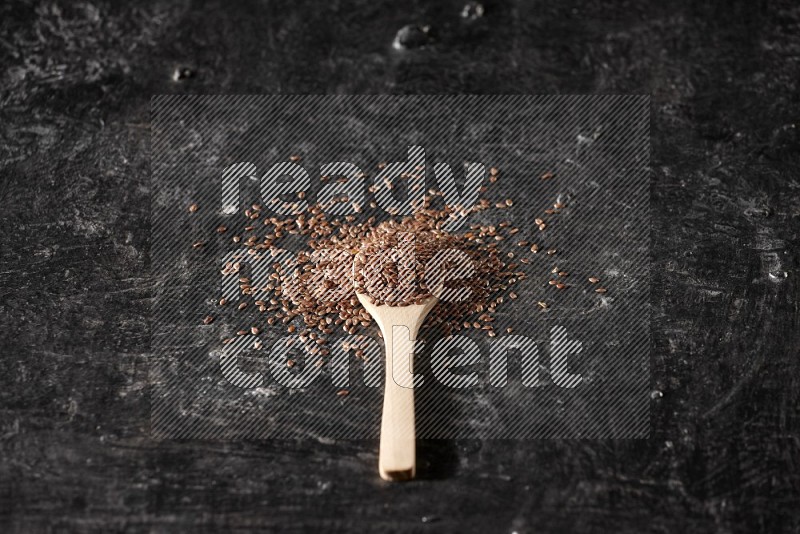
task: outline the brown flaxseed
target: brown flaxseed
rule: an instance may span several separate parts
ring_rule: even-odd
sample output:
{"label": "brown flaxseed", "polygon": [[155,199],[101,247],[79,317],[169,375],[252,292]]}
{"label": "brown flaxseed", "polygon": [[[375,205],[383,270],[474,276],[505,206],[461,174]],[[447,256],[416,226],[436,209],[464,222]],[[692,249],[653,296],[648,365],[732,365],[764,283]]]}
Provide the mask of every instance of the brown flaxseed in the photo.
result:
{"label": "brown flaxseed", "polygon": [[[231,228],[233,242],[241,243],[242,253],[222,268],[223,276],[236,276],[241,294],[251,296],[267,325],[282,325],[290,333],[313,346],[313,353],[324,356],[329,353],[325,339],[334,329],[353,334],[375,323],[356,298],[356,292],[366,294],[377,304],[400,306],[423,302],[432,295],[426,265],[448,251],[457,251],[470,262],[472,275],[447,282],[446,289],[468,290],[468,299],[452,301],[441,299],[422,327],[440,326],[445,334],[462,329],[483,330],[492,338],[496,335],[491,324],[506,295],[513,301],[520,296],[509,287],[529,276],[519,267],[532,264],[530,258],[514,258],[520,254],[501,249],[508,239],[536,254],[540,245],[513,236],[521,231],[510,222],[471,224],[467,232],[447,231],[449,220],[492,209],[507,209],[513,205],[513,199],[481,199],[473,206],[431,206],[444,195],[433,188],[415,204],[411,215],[401,217],[395,209],[393,218],[380,222],[368,214],[350,215],[330,220],[324,211],[329,205],[295,203],[291,216],[270,215],[256,204],[244,211],[248,224],[242,237],[242,227]],[[287,266],[276,259],[282,240],[289,236],[304,238],[307,244]],[[271,270],[251,279],[239,274],[245,261],[256,274],[258,261]],[[444,272],[459,272],[458,261],[446,259],[440,265]],[[332,204],[352,202],[344,196],[332,199]],[[536,222],[540,231],[545,229],[545,221],[537,217]],[[489,177],[497,178],[499,171],[493,167]],[[248,331],[256,336],[259,331],[254,325]],[[264,222],[256,227],[251,222],[257,218]],[[409,180],[414,175],[405,174],[399,180]],[[240,302],[238,310],[246,308],[247,302]],[[566,287],[554,279],[551,285]],[[369,206],[376,209],[377,203],[370,200]],[[378,192],[373,183],[369,191]],[[407,249],[415,254],[402,253]]]}

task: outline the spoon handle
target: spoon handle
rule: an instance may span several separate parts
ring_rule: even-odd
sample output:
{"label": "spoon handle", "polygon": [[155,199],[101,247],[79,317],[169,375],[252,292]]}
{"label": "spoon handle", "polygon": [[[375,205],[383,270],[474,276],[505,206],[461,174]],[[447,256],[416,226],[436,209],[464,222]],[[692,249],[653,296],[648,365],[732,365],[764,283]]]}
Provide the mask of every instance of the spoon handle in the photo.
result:
{"label": "spoon handle", "polygon": [[386,480],[406,480],[413,479],[416,473],[415,425],[414,404],[414,385],[423,378],[413,376],[414,341],[421,325],[437,301],[437,297],[429,297],[424,303],[393,307],[385,305],[375,306],[368,297],[357,293],[358,298],[377,323],[383,335],[385,347],[385,372],[386,376],[380,441],[379,470],[381,477]]}
{"label": "spoon handle", "polygon": [[379,471],[382,478],[386,480],[406,480],[414,478],[416,469],[415,432],[415,416],[413,378],[413,341],[409,341],[409,335],[417,337],[412,324],[400,324],[399,321],[381,328],[384,336],[386,356],[385,361],[386,374],[380,442]]}

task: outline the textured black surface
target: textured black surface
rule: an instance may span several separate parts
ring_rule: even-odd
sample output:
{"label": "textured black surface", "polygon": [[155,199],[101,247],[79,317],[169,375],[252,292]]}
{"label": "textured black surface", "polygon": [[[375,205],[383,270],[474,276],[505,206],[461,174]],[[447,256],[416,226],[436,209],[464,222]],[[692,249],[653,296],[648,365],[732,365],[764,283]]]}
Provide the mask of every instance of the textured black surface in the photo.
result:
{"label": "textured black surface", "polygon": [[[4,2],[0,7],[0,178],[2,233],[0,239],[0,519],[5,531],[174,531],[258,528],[269,531],[457,531],[793,532],[800,529],[800,498],[798,252],[800,219],[799,145],[800,5],[790,2],[568,2],[487,2],[483,18],[461,19],[462,3],[308,2],[263,5],[257,2],[113,4]],[[647,441],[433,441],[420,444],[423,479],[404,485],[387,485],[375,477],[376,442],[263,441],[255,443],[155,442],[148,439],[149,403],[147,394],[148,314],[153,287],[148,277],[149,99],[151,94],[180,92],[479,93],[652,93],[653,174],[653,392],[652,437]],[[395,32],[408,24],[430,25],[421,49],[393,50]]]}

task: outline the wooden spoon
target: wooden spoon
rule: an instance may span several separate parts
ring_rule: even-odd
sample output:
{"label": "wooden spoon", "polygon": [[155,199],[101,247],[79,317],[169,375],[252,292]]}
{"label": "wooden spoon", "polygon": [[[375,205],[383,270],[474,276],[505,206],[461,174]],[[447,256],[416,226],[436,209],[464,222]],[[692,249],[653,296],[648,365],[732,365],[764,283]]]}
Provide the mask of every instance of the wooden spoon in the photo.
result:
{"label": "wooden spoon", "polygon": [[380,442],[379,465],[380,476],[385,480],[409,480],[414,478],[416,470],[414,395],[413,382],[413,343],[422,324],[428,314],[438,301],[436,296],[429,297],[423,303],[392,307],[387,305],[374,305],[368,296],[356,293],[360,302],[377,323],[382,333],[385,345],[385,364],[386,376]]}

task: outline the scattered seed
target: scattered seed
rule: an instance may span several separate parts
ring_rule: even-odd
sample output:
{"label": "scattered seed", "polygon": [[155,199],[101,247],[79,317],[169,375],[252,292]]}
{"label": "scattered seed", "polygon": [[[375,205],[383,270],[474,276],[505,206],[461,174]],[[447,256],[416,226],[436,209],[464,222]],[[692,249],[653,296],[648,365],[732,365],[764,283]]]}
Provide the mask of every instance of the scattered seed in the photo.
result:
{"label": "scattered seed", "polygon": [[541,179],[544,180],[550,179],[553,178],[554,174],[553,173],[548,171],[541,175]]}
{"label": "scattered seed", "polygon": [[349,391],[344,389],[342,390],[337,391],[336,395],[341,397],[349,395]]}
{"label": "scattered seed", "polygon": [[191,213],[193,213],[197,212],[199,208],[198,204],[194,203],[188,207],[188,211]]}
{"label": "scattered seed", "polygon": [[207,325],[213,322],[214,318],[213,317],[209,315],[204,318],[203,321],[204,324]]}
{"label": "scattered seed", "polygon": [[556,288],[559,289],[563,289],[567,287],[565,284],[558,282],[560,283],[556,283]]}
{"label": "scattered seed", "polygon": [[593,277],[589,277],[588,280],[589,282],[594,284],[599,282],[600,280],[599,278],[592,276]]}
{"label": "scattered seed", "polygon": [[[279,326],[309,345],[312,354],[324,356],[330,353],[325,341],[336,328],[352,335],[374,323],[355,297],[355,291],[369,295],[377,305],[402,306],[424,301],[431,293],[424,282],[424,267],[433,256],[444,249],[464,251],[474,266],[475,276],[458,281],[470,291],[471,297],[462,302],[438,304],[427,318],[424,327],[439,327],[447,334],[463,329],[481,330],[491,337],[498,335],[492,327],[494,315],[503,305],[503,296],[491,297],[508,292],[507,300],[517,300],[519,295],[508,290],[512,285],[527,278],[527,273],[519,270],[521,266],[530,264],[531,260],[501,247],[508,240],[537,254],[540,249],[538,244],[512,236],[521,232],[508,221],[470,225],[469,229],[458,233],[445,231],[445,224],[455,216],[466,216],[496,207],[505,210],[513,205],[513,199],[481,199],[473,206],[433,207],[432,198],[443,196],[437,189],[423,195],[410,216],[402,216],[395,210],[393,219],[378,223],[375,216],[356,219],[354,215],[329,220],[324,212],[327,206],[296,201],[291,216],[269,215],[257,203],[244,211],[248,225],[226,228],[218,233],[231,232],[233,242],[245,245],[237,257],[223,267],[223,276],[236,276],[240,293],[253,299],[267,325]],[[414,236],[414,256],[406,263],[386,265],[373,274],[370,261],[388,250],[402,247],[406,240],[403,234]],[[309,247],[296,255],[296,263],[287,273],[276,260],[282,241],[288,237],[305,239]],[[240,271],[245,261],[254,269],[272,266],[267,280],[257,285]],[[415,274],[420,282],[405,292],[396,288],[403,272]],[[319,288],[340,293],[333,301],[318,298]],[[317,250],[332,251],[334,256],[323,261],[312,256]],[[399,176],[400,180],[409,180],[415,175],[411,172]],[[500,171],[493,167],[489,178],[497,179]],[[246,332],[257,336],[258,328],[248,326]],[[242,311],[249,304],[241,301],[236,307]],[[537,218],[537,226],[543,231],[545,222]],[[351,201],[336,197],[332,203]],[[377,209],[377,203],[371,200],[369,207]],[[373,185],[368,189],[375,194],[378,188]],[[252,221],[257,218],[263,223],[256,226]],[[261,236],[256,227],[266,231]],[[273,205],[278,199],[266,201]]]}
{"label": "scattered seed", "polygon": [[606,293],[608,289],[601,287],[595,289],[595,292],[600,293]]}

